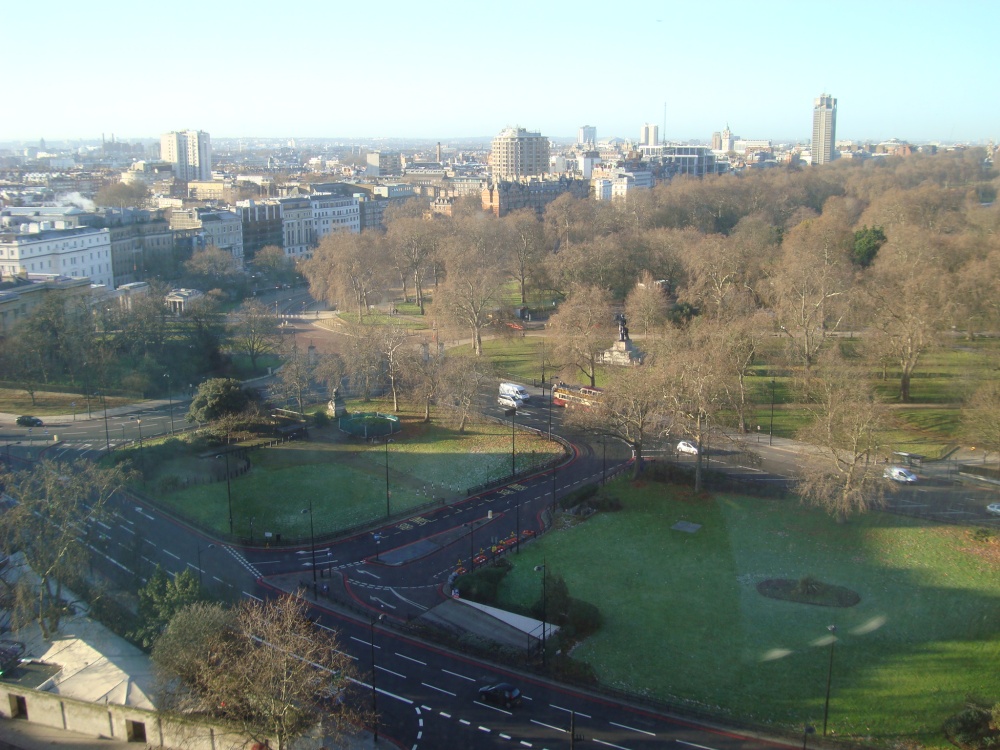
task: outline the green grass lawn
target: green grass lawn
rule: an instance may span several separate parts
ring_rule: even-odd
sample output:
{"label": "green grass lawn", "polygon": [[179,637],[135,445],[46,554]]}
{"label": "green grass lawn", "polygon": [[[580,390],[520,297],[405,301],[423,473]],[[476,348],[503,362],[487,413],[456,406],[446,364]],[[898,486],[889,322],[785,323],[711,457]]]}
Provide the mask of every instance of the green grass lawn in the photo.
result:
{"label": "green grass lawn", "polygon": [[[572,595],[598,605],[606,619],[603,630],[574,649],[574,656],[592,664],[606,684],[665,699],[684,700],[791,727],[821,724],[829,654],[824,638],[831,623],[838,627],[829,724],[835,734],[888,740],[899,735],[915,735],[923,742],[941,745],[940,724],[972,694],[1000,702],[1000,546],[973,541],[964,529],[924,525],[912,519],[874,513],[844,525],[797,503],[731,496],[695,501],[687,491],[656,483],[637,488],[617,482],[610,490],[625,502],[622,513],[600,515],[572,529],[551,534],[512,559],[517,566],[504,583],[502,597],[525,606],[539,597],[540,581],[532,567],[545,559],[548,571],[564,576]],[[768,599],[756,593],[756,583],[769,578],[800,578],[807,575],[855,590],[862,598],[857,607],[838,609]],[[670,530],[679,519],[703,524],[695,535]]]}
{"label": "green grass lawn", "polygon": [[[463,435],[442,425],[424,425],[410,418],[386,449],[384,444],[369,445],[360,440],[344,438],[335,426],[313,431],[313,440],[292,442],[251,452],[252,471],[231,481],[235,534],[249,538],[252,518],[255,539],[263,532],[281,533],[285,540],[309,535],[309,515],[302,512],[312,502],[317,536],[383,518],[386,511],[386,465],[388,461],[391,509],[393,513],[425,504],[435,498],[463,493],[467,488],[511,473],[511,429],[501,424],[483,423],[471,425]],[[229,531],[227,488],[223,480],[160,494],[159,499],[167,507],[221,534]],[[562,451],[557,444],[529,433],[517,432],[514,437],[516,467],[518,471],[542,464]],[[216,460],[212,456],[202,459],[188,458],[180,468],[168,463],[147,485],[154,488],[164,475],[175,476],[209,474],[208,466],[200,472],[197,463]]]}

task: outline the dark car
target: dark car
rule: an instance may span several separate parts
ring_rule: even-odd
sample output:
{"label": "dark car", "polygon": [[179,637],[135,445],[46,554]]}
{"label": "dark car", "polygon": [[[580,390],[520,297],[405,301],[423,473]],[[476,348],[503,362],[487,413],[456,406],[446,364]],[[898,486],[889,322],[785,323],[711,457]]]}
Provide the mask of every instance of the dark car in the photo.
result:
{"label": "dark car", "polygon": [[479,699],[484,702],[502,706],[510,708],[521,704],[521,690],[508,683],[498,683],[498,684],[481,687],[478,692]]}
{"label": "dark car", "polygon": [[27,415],[23,415],[16,418],[16,425],[27,427],[36,427],[43,426],[43,421],[39,418]]}

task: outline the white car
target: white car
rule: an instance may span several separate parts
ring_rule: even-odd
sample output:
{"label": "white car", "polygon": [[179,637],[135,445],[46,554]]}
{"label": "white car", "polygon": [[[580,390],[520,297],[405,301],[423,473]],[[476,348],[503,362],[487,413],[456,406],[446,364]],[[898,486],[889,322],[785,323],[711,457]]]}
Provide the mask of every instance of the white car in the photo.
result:
{"label": "white car", "polygon": [[986,508],[986,512],[991,514],[1000,516],[1000,503],[990,503]]}
{"label": "white car", "polygon": [[524,403],[522,400],[509,395],[501,394],[498,397],[498,405],[503,408],[508,409],[520,409]]}
{"label": "white car", "polygon": [[914,483],[918,482],[918,478],[916,474],[906,468],[895,466],[891,466],[884,468],[883,477],[899,483]]}
{"label": "white car", "polygon": [[692,443],[688,441],[681,441],[677,443],[676,449],[678,453],[693,455],[697,455],[699,452],[697,447]]}

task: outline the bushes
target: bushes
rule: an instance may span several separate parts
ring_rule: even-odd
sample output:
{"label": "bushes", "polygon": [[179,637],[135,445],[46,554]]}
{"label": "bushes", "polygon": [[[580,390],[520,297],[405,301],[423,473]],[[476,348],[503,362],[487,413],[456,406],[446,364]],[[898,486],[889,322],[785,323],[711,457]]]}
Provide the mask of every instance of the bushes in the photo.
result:
{"label": "bushes", "polygon": [[561,509],[568,510],[593,497],[597,494],[599,487],[597,484],[591,484],[580,488],[566,495],[559,500],[559,505]]}
{"label": "bushes", "polygon": [[962,710],[945,721],[942,728],[945,735],[957,746],[971,750],[977,750],[1000,747],[1000,728],[996,721],[1000,712],[1000,702],[993,707],[971,696]]}
{"label": "bushes", "polygon": [[455,584],[462,598],[481,603],[491,605],[496,604],[498,587],[512,566],[506,559],[500,559],[495,564],[458,577]]}

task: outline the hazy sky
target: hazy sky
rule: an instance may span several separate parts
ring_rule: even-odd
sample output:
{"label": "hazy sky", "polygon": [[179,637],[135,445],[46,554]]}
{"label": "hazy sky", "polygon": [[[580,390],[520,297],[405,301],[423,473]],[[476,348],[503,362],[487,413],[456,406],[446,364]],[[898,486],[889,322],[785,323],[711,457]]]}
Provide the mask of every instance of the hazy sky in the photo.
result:
{"label": "hazy sky", "polygon": [[826,91],[838,99],[837,138],[970,141],[1000,136],[1000,98],[996,91],[1000,0],[813,2],[750,1],[589,3],[542,0],[493,2],[301,0],[293,2],[107,2],[6,3],[3,13],[3,48],[8,74],[0,124],[0,141],[111,137],[127,140],[179,129],[203,129],[215,138],[235,136],[398,137],[492,136],[508,125],[519,125],[552,137],[573,136],[582,124],[596,125],[598,136],[638,137],[643,122],[656,123],[667,139],[704,139],[727,124],[742,138],[809,139],[813,99]]}

